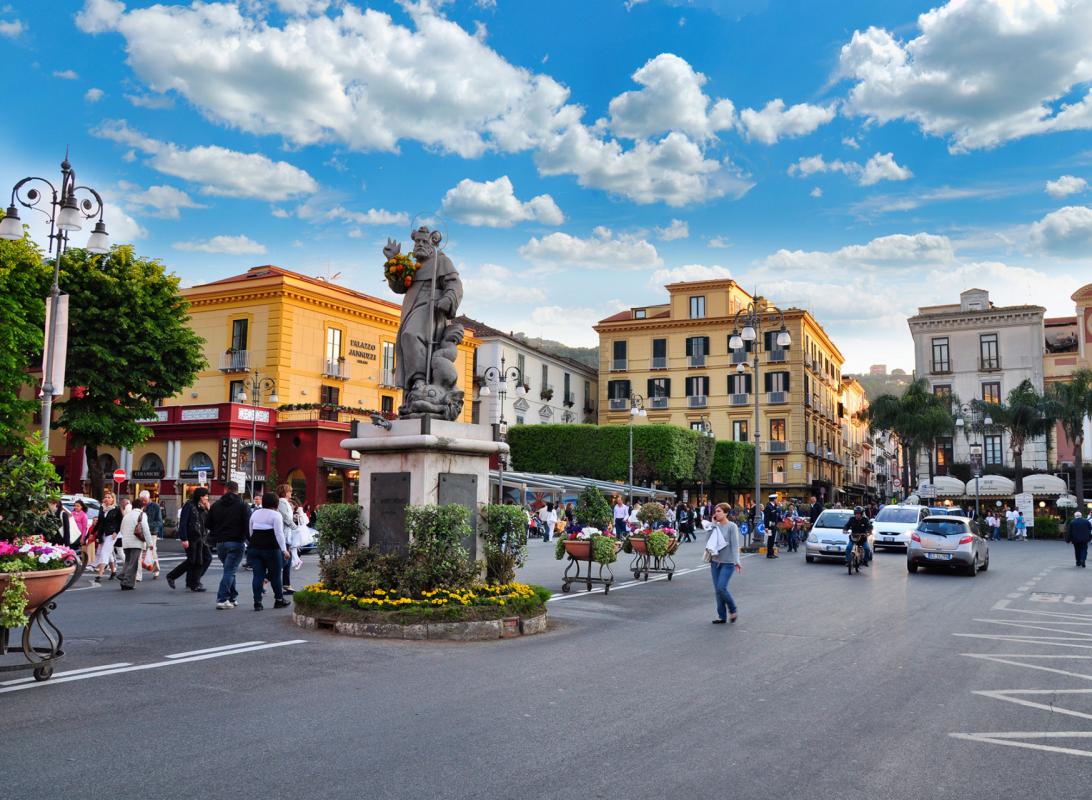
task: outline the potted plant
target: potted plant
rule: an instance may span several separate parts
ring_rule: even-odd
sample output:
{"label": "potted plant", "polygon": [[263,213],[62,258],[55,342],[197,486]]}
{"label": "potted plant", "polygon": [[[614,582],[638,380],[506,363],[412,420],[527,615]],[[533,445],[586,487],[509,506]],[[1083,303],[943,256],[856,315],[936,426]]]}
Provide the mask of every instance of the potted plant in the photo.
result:
{"label": "potted plant", "polygon": [[552,399],[554,392],[552,388],[544,387],[540,392],[540,399],[547,401],[553,400]]}
{"label": "potted plant", "polygon": [[595,561],[601,564],[610,564],[616,560],[618,552],[621,548],[621,544],[613,534],[603,532],[596,528],[589,526],[570,534],[568,538],[559,538],[555,546],[555,558],[561,560],[566,554],[576,560]]}

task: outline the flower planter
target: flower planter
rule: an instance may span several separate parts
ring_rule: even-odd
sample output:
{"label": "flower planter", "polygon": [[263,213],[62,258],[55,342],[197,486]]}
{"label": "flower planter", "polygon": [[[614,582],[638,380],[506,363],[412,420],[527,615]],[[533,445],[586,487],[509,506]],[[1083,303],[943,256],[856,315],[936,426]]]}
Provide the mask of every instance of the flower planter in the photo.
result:
{"label": "flower planter", "polygon": [[639,535],[628,537],[634,556],[629,568],[637,581],[643,577],[647,582],[650,574],[665,574],[669,582],[672,578],[676,565],[671,557],[678,549],[679,541],[677,537],[669,537],[666,554],[658,556],[650,553],[648,547],[648,540],[646,536]]}
{"label": "flower planter", "polygon": [[[26,613],[30,615],[37,610],[39,606],[62,590],[75,570],[74,565],[61,569],[14,573],[22,578],[27,587],[28,599]],[[6,590],[10,581],[11,573],[0,573],[0,596]]]}
{"label": "flower planter", "polygon": [[565,540],[564,545],[565,551],[571,558],[581,560],[590,560],[592,543],[590,540]]}

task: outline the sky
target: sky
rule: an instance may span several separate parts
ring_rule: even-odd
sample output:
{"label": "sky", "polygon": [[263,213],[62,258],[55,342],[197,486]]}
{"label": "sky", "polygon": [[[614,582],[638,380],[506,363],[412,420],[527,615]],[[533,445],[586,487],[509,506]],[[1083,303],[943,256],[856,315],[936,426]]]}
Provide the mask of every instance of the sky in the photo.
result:
{"label": "sky", "polygon": [[586,346],[598,344],[593,323],[623,308],[665,302],[668,282],[727,276],[781,306],[808,307],[840,347],[850,372],[875,364],[913,368],[912,341],[905,321],[919,306],[955,302],[965,288],[988,288],[996,305],[1040,303],[1050,315],[1073,314],[1072,292],[1092,279],[1092,0],[953,0],[949,3],[745,0],[391,0],[243,0],[199,3],[102,0],[0,1],[0,50],[8,69],[0,131],[0,187],[32,174],[56,179],[66,147],[81,182],[100,190],[112,238],[164,263],[189,286],[271,263],[395,301],[382,278],[382,245],[423,223],[439,229],[465,283],[464,312],[495,327]]}

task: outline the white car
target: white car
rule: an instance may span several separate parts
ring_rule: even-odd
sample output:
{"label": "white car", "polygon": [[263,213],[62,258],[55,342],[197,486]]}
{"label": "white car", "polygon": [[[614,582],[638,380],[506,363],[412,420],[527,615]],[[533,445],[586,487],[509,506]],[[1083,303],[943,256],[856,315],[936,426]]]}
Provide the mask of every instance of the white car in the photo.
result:
{"label": "white car", "polygon": [[873,519],[874,548],[894,548],[907,549],[911,535],[925,518],[931,514],[929,508],[921,505],[886,505],[881,508]]}
{"label": "white car", "polygon": [[[853,509],[826,509],[819,516],[809,532],[805,545],[805,561],[811,563],[817,559],[837,559],[844,562],[846,549],[848,542],[848,535],[843,532],[844,527],[853,514]],[[871,533],[868,539],[870,546],[874,545]]]}

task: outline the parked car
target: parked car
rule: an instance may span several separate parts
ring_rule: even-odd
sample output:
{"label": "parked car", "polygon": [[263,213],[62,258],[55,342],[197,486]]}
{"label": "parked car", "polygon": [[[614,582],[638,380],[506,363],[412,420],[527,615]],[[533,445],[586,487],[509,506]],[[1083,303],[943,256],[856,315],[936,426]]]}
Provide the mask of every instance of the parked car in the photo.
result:
{"label": "parked car", "polygon": [[[848,535],[843,533],[844,526],[853,515],[852,509],[827,509],[822,512],[812,527],[805,543],[805,559],[809,564],[818,559],[836,559],[844,561],[846,548],[848,543]],[[873,546],[874,535],[870,534],[868,539],[870,546]]]}
{"label": "parked car", "polygon": [[929,516],[930,508],[920,505],[885,505],[878,511],[873,521],[874,547],[879,548],[896,548],[907,549],[911,535],[921,521]]}
{"label": "parked car", "polygon": [[80,495],[62,495],[61,500],[62,507],[70,512],[72,511],[76,500],[80,500],[84,504],[89,523],[93,521],[100,514],[101,503],[93,498],[87,497]]}
{"label": "parked car", "polygon": [[913,533],[907,551],[907,568],[910,573],[916,573],[919,567],[952,569],[962,571],[971,576],[989,568],[989,553],[988,542],[977,534],[970,520],[965,517],[948,515],[931,515],[924,519]]}

